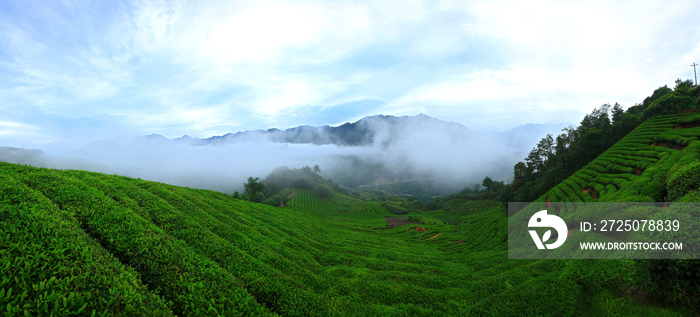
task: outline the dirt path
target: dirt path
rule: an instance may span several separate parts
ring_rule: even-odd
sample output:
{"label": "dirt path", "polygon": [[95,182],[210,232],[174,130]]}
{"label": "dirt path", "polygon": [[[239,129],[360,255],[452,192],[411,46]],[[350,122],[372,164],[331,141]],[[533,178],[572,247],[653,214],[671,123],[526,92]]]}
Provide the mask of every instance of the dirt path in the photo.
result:
{"label": "dirt path", "polygon": [[[296,191],[292,191],[292,193],[287,196],[287,204],[289,203],[296,193]],[[281,203],[279,207],[285,207],[285,204]]]}
{"label": "dirt path", "polygon": [[429,238],[422,240],[424,241],[428,240],[433,239],[443,234],[444,233],[440,233],[438,234],[433,236]]}

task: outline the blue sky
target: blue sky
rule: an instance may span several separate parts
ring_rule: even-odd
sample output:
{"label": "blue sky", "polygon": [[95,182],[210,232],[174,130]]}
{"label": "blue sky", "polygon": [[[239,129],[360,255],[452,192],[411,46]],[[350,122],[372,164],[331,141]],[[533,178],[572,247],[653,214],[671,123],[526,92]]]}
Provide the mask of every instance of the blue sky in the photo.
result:
{"label": "blue sky", "polygon": [[673,85],[675,78],[692,78],[692,63],[700,61],[700,25],[697,21],[698,1],[489,1],[100,1],[21,1],[0,1],[0,145],[59,151],[78,148],[93,140],[158,133],[170,138],[185,135],[204,137],[251,129],[288,128],[300,125],[337,125],[369,115],[414,115],[422,113],[447,121],[455,121],[477,130],[504,130],[526,123],[578,123],[584,114],[605,103],[619,102],[625,108],[640,102],[658,86]]}

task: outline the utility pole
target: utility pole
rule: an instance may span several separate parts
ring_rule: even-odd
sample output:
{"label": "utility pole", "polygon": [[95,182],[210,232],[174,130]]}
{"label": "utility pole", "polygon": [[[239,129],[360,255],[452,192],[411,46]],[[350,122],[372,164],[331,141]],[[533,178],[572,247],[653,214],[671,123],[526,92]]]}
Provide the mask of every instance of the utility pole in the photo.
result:
{"label": "utility pole", "polygon": [[694,64],[690,65],[694,68],[695,82],[696,87],[697,85],[697,80],[696,67],[698,64],[694,62]]}

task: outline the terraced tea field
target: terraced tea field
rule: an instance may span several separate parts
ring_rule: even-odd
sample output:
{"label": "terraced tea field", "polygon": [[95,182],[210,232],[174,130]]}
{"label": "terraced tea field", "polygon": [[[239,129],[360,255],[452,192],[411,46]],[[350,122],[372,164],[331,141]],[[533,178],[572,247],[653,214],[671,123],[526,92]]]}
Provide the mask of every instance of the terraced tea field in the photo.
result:
{"label": "terraced tea field", "polygon": [[288,205],[294,208],[301,209],[313,212],[319,215],[335,215],[345,213],[372,213],[384,216],[395,216],[378,203],[362,201],[362,200],[334,192],[332,196],[328,199],[323,199],[316,196],[306,190],[299,189],[296,190],[293,198]]}
{"label": "terraced tea field", "polygon": [[460,204],[457,210],[477,210],[483,208],[492,206],[496,206],[500,204],[498,201],[489,199],[482,199],[480,200],[470,201]]}
{"label": "terraced tea field", "polygon": [[[684,114],[674,116],[660,116],[649,119],[593,161],[543,196],[537,201],[566,202],[623,201],[631,196],[645,196],[653,201],[664,201],[663,190],[652,189],[649,184],[660,184],[675,164],[683,157],[685,161],[700,158],[700,142],[696,142],[700,136],[700,128],[696,127],[686,128],[680,128],[682,122],[690,120]],[[629,189],[620,194],[620,189],[633,183],[636,190]],[[646,183],[646,187],[638,188],[641,183]]]}
{"label": "terraced tea field", "polygon": [[[689,312],[681,308],[660,308],[619,294],[620,276],[607,277],[607,282],[594,287],[586,280],[602,271],[620,272],[629,263],[618,261],[507,260],[507,217],[504,208],[492,200],[458,202],[456,210],[411,213],[424,223],[387,228],[384,217],[393,215],[377,203],[336,194],[325,200],[299,189],[287,207],[279,208],[238,200],[219,192],[186,188],[118,176],[78,171],[61,171],[0,162],[0,300],[0,311],[5,315],[61,315],[257,316],[529,316],[636,315],[683,316]],[[604,154],[541,198],[540,202],[640,201],[652,201],[676,193],[665,190],[667,176],[700,159],[699,129],[688,116],[659,116],[648,120]],[[564,206],[563,215],[577,212]],[[513,217],[528,217],[526,209]]]}

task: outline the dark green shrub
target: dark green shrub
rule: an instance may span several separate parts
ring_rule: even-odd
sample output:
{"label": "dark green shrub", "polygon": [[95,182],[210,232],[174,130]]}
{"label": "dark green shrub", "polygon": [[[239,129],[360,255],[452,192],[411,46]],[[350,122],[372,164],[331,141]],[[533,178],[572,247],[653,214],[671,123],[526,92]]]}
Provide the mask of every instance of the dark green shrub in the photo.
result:
{"label": "dark green shrub", "polygon": [[321,198],[323,198],[327,199],[331,197],[333,191],[327,186],[322,184],[317,184],[314,190],[313,189],[313,194]]}
{"label": "dark green shrub", "polygon": [[700,300],[700,263],[696,260],[680,259],[682,260],[638,260],[638,264],[645,271],[644,278],[642,287],[651,291],[652,296],[664,302],[689,306],[696,314],[700,312],[699,308]]}
{"label": "dark green shrub", "polygon": [[649,107],[643,111],[643,115],[646,119],[655,115],[662,115],[673,114],[681,112],[687,109],[695,107],[697,104],[697,99],[687,96],[682,96],[678,94],[673,93],[665,95],[652,103]]}
{"label": "dark green shrub", "polygon": [[299,189],[312,190],[314,189],[314,185],[313,181],[307,178],[303,177],[304,178],[299,178],[294,181],[293,186],[294,187]]}

